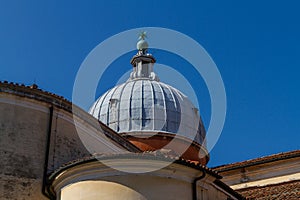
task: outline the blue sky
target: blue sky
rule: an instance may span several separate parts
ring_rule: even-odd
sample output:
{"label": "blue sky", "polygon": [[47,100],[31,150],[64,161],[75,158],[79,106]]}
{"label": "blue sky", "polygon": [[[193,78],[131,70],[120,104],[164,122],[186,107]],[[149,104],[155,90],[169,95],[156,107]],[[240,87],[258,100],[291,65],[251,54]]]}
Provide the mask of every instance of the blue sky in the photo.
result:
{"label": "blue sky", "polygon": [[[271,1],[209,1],[67,1],[12,1],[0,1],[0,80],[5,80],[27,84],[37,83],[40,88],[63,96],[71,100],[73,85],[77,71],[85,58],[92,49],[110,36],[129,29],[149,26],[170,28],[183,33],[191,37],[204,47],[216,64],[222,76],[227,94],[227,115],[225,125],[221,137],[211,153],[211,160],[208,166],[214,166],[253,158],[271,154],[300,148],[300,107],[299,80],[300,64],[300,21],[299,4],[295,1]],[[167,52],[153,49],[153,53],[159,62],[183,71],[193,84],[198,83],[197,95],[200,105],[202,117],[207,127],[210,117],[210,101],[207,89],[201,77],[193,76],[192,71],[185,71],[187,62]],[[121,57],[108,68],[105,78],[101,79],[97,92],[97,96],[114,85],[120,76],[131,68],[129,60],[135,52],[129,53]],[[171,84],[172,80],[164,81]]]}

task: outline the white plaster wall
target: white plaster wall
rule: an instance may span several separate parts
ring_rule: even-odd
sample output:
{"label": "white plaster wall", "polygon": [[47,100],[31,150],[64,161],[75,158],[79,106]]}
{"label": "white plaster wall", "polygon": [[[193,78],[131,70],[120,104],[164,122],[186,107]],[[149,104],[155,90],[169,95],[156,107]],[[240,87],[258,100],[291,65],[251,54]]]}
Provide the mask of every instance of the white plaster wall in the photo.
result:
{"label": "white plaster wall", "polygon": [[[196,170],[189,167],[176,164],[172,164],[164,169],[147,173],[139,173],[135,174],[125,173],[109,168],[97,161],[90,163],[77,165],[58,174],[53,184],[53,187],[57,194],[61,194],[61,200],[66,200],[101,199],[141,199],[158,200],[162,199],[167,200],[173,200],[192,199],[192,182],[194,178],[201,175],[201,171]],[[216,186],[213,182],[216,179],[212,176],[207,174],[204,179],[198,181],[197,188],[197,196],[199,200],[222,200],[227,199],[228,195],[221,189]],[[148,167],[162,161],[152,160],[146,159],[143,167]],[[124,160],[123,164],[131,165],[135,162],[143,162],[143,160],[136,161],[132,160]],[[118,162],[123,162],[119,160]]]}

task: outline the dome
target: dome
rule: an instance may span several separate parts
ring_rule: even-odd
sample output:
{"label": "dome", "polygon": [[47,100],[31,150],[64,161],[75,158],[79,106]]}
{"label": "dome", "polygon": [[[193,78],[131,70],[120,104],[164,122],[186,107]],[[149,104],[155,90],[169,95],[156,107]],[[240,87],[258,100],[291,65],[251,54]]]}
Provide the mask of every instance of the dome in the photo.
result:
{"label": "dome", "polygon": [[90,109],[89,113],[102,122],[114,130],[119,133],[128,133],[132,135],[137,134],[142,135],[143,133],[148,135],[152,133],[163,132],[174,134],[177,134],[201,144],[205,136],[205,132],[198,111],[183,93],[171,86],[161,82],[149,79],[141,78],[137,78],[116,86],[108,91],[99,98]]}
{"label": "dome", "polygon": [[[197,108],[191,102],[185,95],[175,88],[160,81],[159,77],[153,72],[153,66],[156,61],[154,57],[147,52],[148,44],[142,47],[138,45],[138,52],[130,61],[133,67],[133,69],[128,80],[124,83],[114,87],[99,97],[89,110],[89,113],[115,131],[123,136],[142,151],[154,151],[163,149],[173,152],[175,156],[180,156],[185,159],[196,161],[202,164],[207,164],[209,157],[206,147],[205,138],[205,130]],[[142,33],[139,39],[139,43],[145,44],[145,33]]]}

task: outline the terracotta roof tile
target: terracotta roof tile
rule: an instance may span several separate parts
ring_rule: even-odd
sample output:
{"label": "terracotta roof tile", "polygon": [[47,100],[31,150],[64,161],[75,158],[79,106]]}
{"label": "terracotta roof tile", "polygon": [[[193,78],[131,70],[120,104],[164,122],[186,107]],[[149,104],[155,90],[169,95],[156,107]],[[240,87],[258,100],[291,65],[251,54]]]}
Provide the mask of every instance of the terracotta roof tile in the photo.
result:
{"label": "terracotta roof tile", "polygon": [[298,180],[296,181],[285,182],[281,183],[258,187],[252,187],[244,189],[237,190],[237,191],[248,199],[263,200],[267,199],[286,200],[293,200],[300,199],[300,181]]}
{"label": "terracotta roof tile", "polygon": [[105,159],[120,158],[122,159],[133,158],[140,159],[138,158],[149,159],[162,160],[171,161],[175,163],[187,166],[192,168],[205,170],[205,172],[219,179],[222,178],[217,172],[211,169],[206,166],[199,164],[201,163],[196,163],[192,161],[186,160],[182,158],[170,156],[158,150],[156,151],[151,152],[133,153],[111,154],[95,154],[91,156],[86,157],[71,161],[65,164],[58,169],[54,172],[53,172],[51,176],[56,176],[53,174],[56,174],[68,168],[85,163],[90,162],[92,162],[98,159]]}
{"label": "terracotta roof tile", "polygon": [[28,98],[46,102],[46,103],[50,103],[54,105],[70,112],[72,111],[72,103],[68,100],[66,99],[62,96],[57,95],[53,93],[42,90],[35,84],[28,86],[23,85],[25,84],[21,84],[5,81],[0,81],[0,92],[2,92]]}
{"label": "terracotta roof tile", "polygon": [[211,168],[219,172],[227,171],[244,167],[266,163],[270,162],[275,161],[293,158],[298,157],[300,157],[300,150],[295,150],[293,151],[285,152],[271,155],[253,159],[240,162],[233,163],[219,166],[217,167],[215,167]]}
{"label": "terracotta roof tile", "polygon": [[112,154],[98,154],[69,162],[62,166],[57,170],[52,173],[49,178],[50,178],[50,182],[54,180],[55,177],[63,171],[81,164],[92,162],[94,162],[98,159],[106,159],[119,158],[124,159],[133,158],[140,159],[138,158],[147,159],[162,160],[171,161],[178,164],[193,168],[199,170],[203,170],[208,174],[215,177],[216,179],[214,183],[232,195],[238,199],[244,199],[244,197],[239,193],[235,191],[228,186],[219,179],[223,178],[215,171],[211,169],[206,166],[199,164],[201,163],[196,163],[192,161],[186,160],[182,158],[174,157],[170,155],[165,154],[165,153],[166,152],[157,150],[157,151],[150,152],[134,153]]}

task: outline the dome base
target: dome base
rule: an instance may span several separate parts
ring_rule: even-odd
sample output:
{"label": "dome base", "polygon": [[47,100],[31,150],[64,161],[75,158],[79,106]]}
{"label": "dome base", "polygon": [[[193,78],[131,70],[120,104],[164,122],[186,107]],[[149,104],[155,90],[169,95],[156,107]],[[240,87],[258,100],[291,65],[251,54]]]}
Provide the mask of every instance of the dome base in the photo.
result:
{"label": "dome base", "polygon": [[201,145],[193,141],[193,142],[187,139],[180,136],[168,133],[159,132],[159,133],[147,138],[143,134],[140,138],[137,134],[134,134],[122,133],[122,136],[129,140],[133,144],[143,151],[171,150],[174,155],[172,156],[178,156],[186,160],[194,161],[203,165],[207,164],[209,160],[209,155],[206,149]]}

